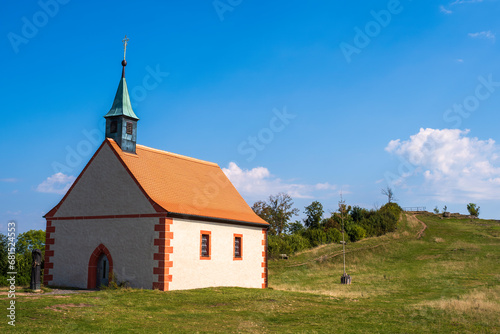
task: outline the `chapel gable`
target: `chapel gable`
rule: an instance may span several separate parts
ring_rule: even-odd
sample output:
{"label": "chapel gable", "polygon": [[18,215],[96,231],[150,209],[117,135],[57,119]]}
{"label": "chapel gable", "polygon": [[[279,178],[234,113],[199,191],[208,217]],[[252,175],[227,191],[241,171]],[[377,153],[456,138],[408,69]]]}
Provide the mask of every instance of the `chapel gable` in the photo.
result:
{"label": "chapel gable", "polygon": [[151,214],[156,212],[153,206],[140,187],[129,173],[124,165],[114,152],[107,141],[105,141],[70,189],[67,194],[52,213],[55,211],[54,217],[65,217],[88,216],[91,211],[93,216],[99,216],[137,214]]}

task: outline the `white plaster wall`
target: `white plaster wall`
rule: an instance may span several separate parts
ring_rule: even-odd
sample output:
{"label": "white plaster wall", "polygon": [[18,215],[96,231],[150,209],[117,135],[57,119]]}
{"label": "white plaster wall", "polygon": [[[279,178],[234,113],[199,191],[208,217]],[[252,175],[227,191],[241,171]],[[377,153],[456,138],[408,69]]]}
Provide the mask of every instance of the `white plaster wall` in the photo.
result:
{"label": "white plaster wall", "polygon": [[55,242],[52,248],[55,254],[51,259],[55,267],[49,271],[53,276],[52,285],[83,288],[87,289],[88,265],[91,254],[101,243],[108,249],[113,260],[113,271],[118,282],[128,281],[132,287],[148,289],[152,289],[153,277],[153,269],[157,261],[152,260],[157,248],[154,244],[154,225],[158,223],[158,218],[129,218],[125,219],[69,220],[53,221]]}
{"label": "white plaster wall", "polygon": [[[173,262],[173,266],[168,273],[172,275],[172,281],[169,286],[169,290],[175,290],[222,286],[233,286],[253,288],[261,288],[264,281],[261,274],[265,271],[262,267],[264,246],[262,244],[263,237],[262,228],[241,226],[229,224],[211,223],[180,219],[174,219],[171,228],[173,239],[170,243],[173,247],[173,253],[170,258]],[[211,231],[211,260],[200,260],[200,234],[201,230]],[[233,256],[234,238],[233,234],[243,234],[243,259],[234,261]]]}
{"label": "white plaster wall", "polygon": [[88,216],[126,214],[155,213],[154,209],[135,182],[112,151],[108,144],[105,144],[73,188],[54,216],[57,217]]}

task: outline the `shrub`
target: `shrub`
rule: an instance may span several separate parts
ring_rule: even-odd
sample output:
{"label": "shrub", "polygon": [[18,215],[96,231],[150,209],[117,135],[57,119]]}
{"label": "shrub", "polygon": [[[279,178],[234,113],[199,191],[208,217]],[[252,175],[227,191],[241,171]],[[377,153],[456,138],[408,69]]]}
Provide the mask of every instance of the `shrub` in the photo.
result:
{"label": "shrub", "polygon": [[277,257],[281,254],[291,254],[311,247],[309,241],[303,236],[299,234],[292,235],[268,235],[268,252],[270,257]]}
{"label": "shrub", "polygon": [[326,232],[327,238],[327,242],[330,243],[338,243],[341,241],[342,237],[342,236],[341,232],[337,229],[328,229]]}
{"label": "shrub", "polygon": [[303,234],[305,238],[307,238],[312,248],[327,243],[327,235],[324,230],[316,228],[317,229],[307,229]]}
{"label": "shrub", "polygon": [[353,225],[350,230],[349,237],[352,242],[356,242],[361,240],[365,238],[366,236],[366,232],[364,228],[358,225]]}
{"label": "shrub", "polygon": [[479,216],[480,208],[477,204],[473,203],[469,203],[467,206],[467,211],[468,209],[469,214],[477,218]]}
{"label": "shrub", "polygon": [[354,222],[355,222],[359,223],[360,221],[368,216],[370,212],[366,209],[362,208],[358,206],[354,206],[351,211],[351,216]]}
{"label": "shrub", "polygon": [[393,214],[396,218],[397,219],[399,219],[399,217],[403,211],[403,209],[396,203],[386,203],[385,205],[381,207],[379,211],[382,212],[389,212]]}

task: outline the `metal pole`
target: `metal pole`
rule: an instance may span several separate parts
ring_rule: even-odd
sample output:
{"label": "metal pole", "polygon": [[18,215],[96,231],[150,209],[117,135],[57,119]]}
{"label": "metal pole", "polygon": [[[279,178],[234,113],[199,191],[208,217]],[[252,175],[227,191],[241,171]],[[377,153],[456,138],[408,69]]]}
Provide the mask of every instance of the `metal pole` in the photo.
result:
{"label": "metal pole", "polygon": [[346,244],[345,239],[345,234],[344,217],[345,203],[343,199],[342,192],[341,193],[341,200],[339,203],[341,215],[342,227],[342,234],[343,254],[343,274],[341,278],[341,284],[351,284],[351,276],[346,274],[345,244]]}
{"label": "metal pole", "polygon": [[343,269],[344,275],[346,274],[345,265],[345,240],[344,233],[345,235],[344,220],[344,202],[341,193],[341,215],[342,225],[342,229],[343,243],[342,241],[343,247]]}
{"label": "metal pole", "polygon": [[346,274],[345,265],[345,247],[344,230],[344,224],[343,211],[343,207],[342,209],[342,225],[343,235],[342,233],[343,237],[343,270],[344,274]]}

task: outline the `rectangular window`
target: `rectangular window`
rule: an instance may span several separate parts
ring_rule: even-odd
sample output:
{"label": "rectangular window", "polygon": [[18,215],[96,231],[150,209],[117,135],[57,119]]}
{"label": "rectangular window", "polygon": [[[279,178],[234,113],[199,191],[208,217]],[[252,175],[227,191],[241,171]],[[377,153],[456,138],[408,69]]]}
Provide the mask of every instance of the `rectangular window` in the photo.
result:
{"label": "rectangular window", "polygon": [[127,122],[126,125],[126,133],[130,135],[132,134],[133,130],[133,124],[131,122]]}
{"label": "rectangular window", "polygon": [[243,247],[242,242],[243,237],[242,234],[234,234],[234,249],[233,260],[242,260],[242,251]]}
{"label": "rectangular window", "polygon": [[211,232],[209,231],[201,231],[200,234],[200,259],[203,260],[210,260],[211,256]]}
{"label": "rectangular window", "polygon": [[117,122],[118,121],[115,120],[111,121],[110,126],[110,133],[116,133],[117,131]]}

